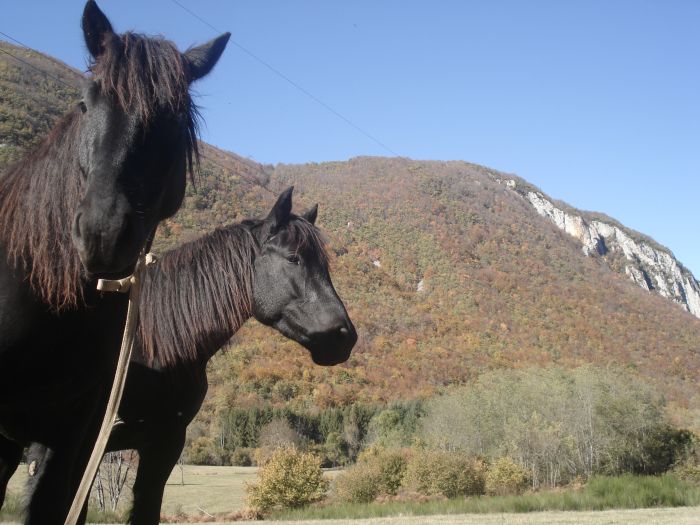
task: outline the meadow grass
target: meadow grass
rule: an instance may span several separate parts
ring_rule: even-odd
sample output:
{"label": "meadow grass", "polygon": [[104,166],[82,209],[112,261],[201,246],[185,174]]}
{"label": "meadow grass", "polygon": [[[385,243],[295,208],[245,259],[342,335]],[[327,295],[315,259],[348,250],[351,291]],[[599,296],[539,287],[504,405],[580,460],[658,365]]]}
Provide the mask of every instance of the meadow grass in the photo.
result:
{"label": "meadow grass", "polygon": [[301,509],[274,512],[270,518],[289,520],[375,518],[381,517],[442,514],[493,513],[524,513],[544,511],[590,511],[594,510],[689,506],[700,505],[700,488],[681,481],[672,476],[648,477],[625,475],[616,477],[599,476],[592,478],[584,488],[531,493],[515,496],[485,496],[423,502],[393,502],[364,504],[336,503],[308,507]]}
{"label": "meadow grass", "polygon": [[506,525],[675,525],[700,525],[700,507],[683,507],[667,508],[625,509],[598,511],[554,511],[518,513],[465,514],[418,516],[399,516],[388,518],[378,518],[335,520],[288,521],[271,521],[257,522],[261,525],[275,524],[286,525]]}
{"label": "meadow grass", "polygon": [[[162,508],[162,514],[172,515],[180,513],[196,516],[205,512],[213,514],[228,512],[245,507],[245,483],[254,481],[257,477],[257,467],[226,467],[185,465],[182,469],[178,466],[173,470],[166,484]],[[7,499],[0,514],[0,523],[21,519],[21,498],[27,478],[26,465],[21,466],[9,482]],[[117,512],[101,512],[91,504],[89,509],[88,523],[123,523],[125,514],[130,506],[131,490],[126,490]]]}
{"label": "meadow grass", "polygon": [[[700,505],[700,487],[683,482],[672,476],[648,477],[626,475],[617,477],[593,477],[583,489],[564,489],[523,494],[519,496],[488,496],[423,502],[396,502],[361,504],[332,503],[293,510],[276,512],[267,519],[301,520],[378,518],[396,516],[467,515],[531,513],[546,511],[598,511],[606,509],[633,509],[638,508],[694,506]],[[215,514],[238,510],[245,506],[245,483],[256,479],[257,468],[235,467],[184,466],[184,486],[179,467],[174,470],[167,484],[162,513],[172,515],[180,512],[192,516],[202,516],[204,511]],[[22,484],[27,476],[19,471],[17,476],[13,478],[5,505],[0,513],[0,522],[20,521],[20,497]],[[88,521],[92,523],[124,523],[123,510],[129,505],[126,499],[121,513],[102,514],[91,509]]]}

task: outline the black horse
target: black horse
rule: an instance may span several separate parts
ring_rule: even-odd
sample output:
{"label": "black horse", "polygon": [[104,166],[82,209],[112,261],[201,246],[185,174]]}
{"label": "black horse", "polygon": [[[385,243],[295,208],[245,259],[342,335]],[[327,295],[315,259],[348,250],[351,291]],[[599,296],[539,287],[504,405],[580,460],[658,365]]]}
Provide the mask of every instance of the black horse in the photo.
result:
{"label": "black horse", "polygon": [[106,17],[92,0],[86,4],[82,20],[85,41],[92,58],[91,75],[86,81],[82,101],[63,117],[44,140],[0,178],[0,472],[14,469],[25,443],[38,442],[47,447],[46,468],[28,508],[27,523],[62,523],[96,437],[115,365],[126,309],[126,297],[95,292],[96,277],[122,277],[132,272],[137,256],[153,235],[158,221],[175,213],[182,203],[187,173],[197,161],[196,110],[189,93],[190,83],[211,71],[226,45],[228,34],[181,54],[169,41],[131,33],[116,35]]}
{"label": "black horse", "polygon": [[[119,410],[119,419],[110,436],[108,450],[136,449],[139,453],[139,465],[133,489],[132,524],[147,525],[158,523],[165,484],[183,449],[186,429],[199,410],[207,390],[206,365],[248,318],[253,317],[307,348],[315,364],[334,365],[346,361],[357,338],[355,329],[331,282],[324,245],[314,224],[317,214],[317,206],[299,217],[291,213],[291,188],[282,193],[266,220],[249,221],[219,229],[206,236],[167,253],[145,272],[142,290],[141,323],[124,395]],[[44,448],[33,446],[29,456],[36,474],[29,485],[42,476]]]}

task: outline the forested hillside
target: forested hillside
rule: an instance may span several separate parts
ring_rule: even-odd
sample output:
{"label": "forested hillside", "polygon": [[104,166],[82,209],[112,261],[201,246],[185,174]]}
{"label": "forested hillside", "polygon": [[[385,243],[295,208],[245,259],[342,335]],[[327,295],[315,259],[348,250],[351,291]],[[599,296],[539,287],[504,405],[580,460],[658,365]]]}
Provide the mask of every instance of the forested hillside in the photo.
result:
{"label": "forested hillside", "polygon": [[[556,364],[568,369],[587,364],[622,366],[665,393],[669,412],[679,425],[700,429],[700,320],[668,300],[640,287],[599,257],[585,257],[577,240],[540,215],[522,195],[501,181],[514,177],[462,161],[446,162],[364,157],[322,164],[263,166],[204,144],[202,162],[195,186],[189,186],[183,210],[160,228],[155,249],[161,252],[223,224],[266,213],[278,192],[293,183],[297,211],[319,202],[319,226],[326,233],[332,255],[332,277],[357,327],[360,337],[349,363],[333,368],[315,367],[304,349],[252,321],[240,331],[230,347],[210,363],[211,392],[195,427],[199,433],[216,433],[231,408],[287,407],[308,412],[357,404],[372,405],[431,396],[450,386],[466,383],[489,370]],[[0,53],[0,169],[34,141],[66,107],[78,100],[78,93],[6,55]],[[75,85],[80,75],[53,60],[0,42],[0,46]]]}
{"label": "forested hillside", "polygon": [[35,143],[68,108],[78,100],[78,91],[82,78],[81,73],[53,58],[0,41],[0,169],[19,157],[23,150]]}

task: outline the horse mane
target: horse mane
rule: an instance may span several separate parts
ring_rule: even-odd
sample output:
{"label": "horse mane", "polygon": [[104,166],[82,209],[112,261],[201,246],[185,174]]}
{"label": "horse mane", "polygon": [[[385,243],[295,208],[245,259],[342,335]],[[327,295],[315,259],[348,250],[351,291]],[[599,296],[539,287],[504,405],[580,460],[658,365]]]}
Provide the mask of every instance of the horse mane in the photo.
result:
{"label": "horse mane", "polygon": [[173,366],[182,361],[197,361],[202,350],[216,350],[226,342],[250,316],[252,307],[253,262],[258,246],[249,228],[241,224],[215,229],[205,236],[165,253],[155,264],[146,268],[142,280],[139,321],[139,340],[146,356],[157,356],[165,366]]}
{"label": "horse mane", "polygon": [[126,32],[120,35],[112,33],[106,34],[102,54],[89,65],[89,69],[99,81],[102,92],[107,95],[113,95],[118,104],[125,110],[135,111],[145,123],[149,122],[158,109],[167,109],[184,118],[186,134],[186,152],[188,169],[192,177],[199,157],[197,138],[199,114],[189,92],[189,69],[182,55],[173,43],[159,36],[151,37],[132,32]]}
{"label": "horse mane", "polygon": [[[253,262],[260,248],[252,230],[263,223],[258,220],[246,220],[241,223],[219,228],[200,238],[165,253],[156,264],[146,268],[141,286],[139,340],[144,355],[158,358],[163,365],[171,368],[185,361],[196,361],[203,358],[207,359],[224,344],[252,314]],[[303,218],[294,216],[280,234],[290,236],[285,240],[299,251],[305,250],[327,268],[328,258],[325,242],[319,230]]]}
{"label": "horse mane", "polygon": [[71,236],[73,217],[82,193],[82,179],[78,162],[78,147],[76,137],[79,126],[79,110],[75,109],[62,118],[38,146],[20,161],[14,164],[0,180],[0,240],[4,243],[10,265],[28,272],[30,285],[43,301],[58,311],[77,305],[83,298],[82,290],[83,270],[77,251],[73,247]]}
{"label": "horse mane", "polygon": [[[75,108],[58,121],[46,137],[8,170],[0,179],[0,241],[4,244],[9,264],[28,273],[28,280],[35,293],[56,312],[76,307],[83,302],[84,272],[71,238],[73,218],[83,193],[82,178],[78,161],[78,135],[81,112]],[[136,112],[147,125],[159,109],[167,109],[176,113],[184,121],[185,131],[187,168],[192,178],[199,159],[197,136],[199,113],[189,94],[188,67],[175,45],[161,37],[149,37],[129,32],[120,35],[107,35],[103,53],[89,67],[104,94],[111,95],[124,110]]]}

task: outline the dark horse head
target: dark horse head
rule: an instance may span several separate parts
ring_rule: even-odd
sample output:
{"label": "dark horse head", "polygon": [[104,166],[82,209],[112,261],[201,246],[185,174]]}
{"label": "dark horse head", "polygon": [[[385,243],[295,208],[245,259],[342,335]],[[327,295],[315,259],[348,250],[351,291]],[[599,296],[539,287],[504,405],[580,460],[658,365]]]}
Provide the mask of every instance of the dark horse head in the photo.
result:
{"label": "dark horse head", "polygon": [[225,47],[230,35],[226,33],[208,43],[181,54],[170,41],[131,33],[115,34],[109,21],[94,1],[90,0],[85,6],[82,23],[86,45],[92,57],[91,78],[87,81],[80,106],[82,112],[78,146],[79,168],[84,178],[84,195],[75,213],[72,231],[73,242],[86,271],[97,276],[118,276],[130,273],[141,249],[152,235],[159,221],[172,215],[179,209],[184,195],[187,168],[191,169],[197,154],[196,131],[196,110],[189,93],[190,84],[208,73],[214,67]]}
{"label": "dark horse head", "polygon": [[341,363],[347,360],[357,339],[357,334],[343,303],[336,293],[329,274],[328,260],[320,234],[314,225],[317,215],[317,205],[299,217],[291,213],[293,188],[289,188],[281,194],[269,215],[252,230],[259,243],[259,251],[255,259],[254,267],[252,311],[255,318],[262,323],[273,327],[289,338],[298,342],[309,350],[314,363],[327,366]]}
{"label": "dark horse head", "polygon": [[334,365],[347,361],[358,335],[331,281],[327,254],[321,234],[314,224],[317,214],[317,206],[300,216],[292,214],[292,187],[281,194],[268,217],[222,227],[198,239],[165,253],[156,264],[148,267],[143,276],[139,328],[139,343],[147,360],[157,356],[161,364],[171,367],[180,366],[183,361],[206,361],[232,337],[244,322],[252,316],[310,350],[313,361],[321,365]]}

